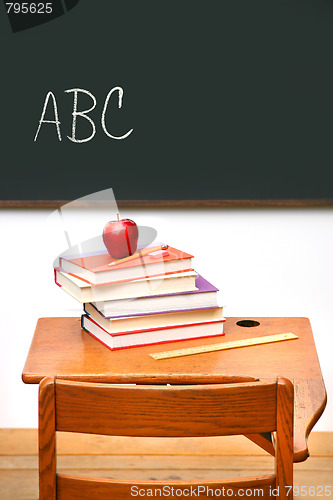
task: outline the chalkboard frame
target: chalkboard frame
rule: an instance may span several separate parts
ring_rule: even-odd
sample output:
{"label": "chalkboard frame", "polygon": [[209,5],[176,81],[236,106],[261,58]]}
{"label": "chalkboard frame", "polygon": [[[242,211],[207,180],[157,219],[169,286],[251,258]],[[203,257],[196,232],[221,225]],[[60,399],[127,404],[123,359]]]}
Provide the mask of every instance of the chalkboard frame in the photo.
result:
{"label": "chalkboard frame", "polygon": [[[272,200],[117,200],[118,208],[131,208],[135,209],[146,208],[156,209],[163,208],[175,209],[180,208],[269,208],[324,208],[333,207],[333,199],[283,199],[277,200]],[[68,203],[73,200],[0,200],[0,208],[7,209],[43,209],[47,208],[54,209],[58,208]]]}
{"label": "chalkboard frame", "polygon": [[[130,17],[123,3],[111,6],[108,14],[92,7],[87,0],[80,1],[78,8],[50,23],[12,34],[7,18],[1,26],[4,42],[10,46],[2,64],[10,76],[4,88],[5,141],[2,191],[0,209],[55,209],[82,195],[87,188],[86,178],[92,178],[91,191],[99,191],[112,171],[112,184],[117,185],[117,200],[119,207],[162,209],[190,208],[333,207],[331,156],[333,66],[331,59],[333,40],[333,3],[322,1],[267,2],[263,0],[220,3],[203,10],[201,2],[185,2],[177,11],[166,5],[158,14],[153,1],[144,5],[133,3]],[[93,123],[101,122],[93,142],[87,140],[91,131],[78,128],[76,141],[73,134],[73,106],[74,90],[85,93],[89,90],[98,104],[92,113]],[[35,141],[44,100],[51,91],[56,99],[64,142],[59,143],[53,127],[43,129],[43,134]],[[74,63],[68,50],[73,37],[73,28],[80,45]],[[126,141],[112,141],[108,129],[119,139],[124,131],[135,130]],[[110,66],[104,66],[110,49],[120,46]],[[112,119],[117,110],[115,96],[124,94],[123,109]],[[156,187],[155,173],[164,173],[165,181]],[[94,30],[92,37],[86,38],[86,27],[88,20]],[[87,72],[86,51],[95,51]],[[115,89],[107,116],[110,121],[104,119],[109,98]],[[30,57],[33,49],[38,49],[38,57]],[[89,142],[85,145],[73,146],[73,142]],[[47,79],[38,79],[39,74],[48,75]],[[21,91],[23,77],[27,90]],[[96,158],[102,158],[95,171]],[[72,89],[72,80],[79,89]]]}

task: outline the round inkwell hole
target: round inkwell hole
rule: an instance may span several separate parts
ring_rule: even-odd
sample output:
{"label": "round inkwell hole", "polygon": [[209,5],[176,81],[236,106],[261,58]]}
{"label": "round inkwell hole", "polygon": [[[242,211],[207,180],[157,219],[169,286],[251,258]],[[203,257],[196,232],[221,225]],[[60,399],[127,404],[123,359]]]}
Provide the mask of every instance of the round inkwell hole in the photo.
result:
{"label": "round inkwell hole", "polygon": [[241,320],[235,323],[238,324],[236,325],[243,327],[255,327],[261,324],[260,323],[260,322],[253,320]]}

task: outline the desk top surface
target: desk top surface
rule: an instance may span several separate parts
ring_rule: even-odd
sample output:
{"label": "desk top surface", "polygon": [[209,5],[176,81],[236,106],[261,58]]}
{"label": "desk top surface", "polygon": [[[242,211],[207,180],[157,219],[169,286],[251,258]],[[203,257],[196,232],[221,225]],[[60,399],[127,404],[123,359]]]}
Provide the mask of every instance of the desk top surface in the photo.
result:
{"label": "desk top surface", "polygon": [[[236,323],[244,318],[227,318],[224,325],[225,337],[216,337],[111,351],[94,339],[80,328],[80,318],[39,318],[22,376],[23,382],[36,384],[45,376],[54,376],[79,380],[117,383],[216,383],[239,377],[272,378],[283,376],[290,379],[294,384],[295,390],[295,461],[305,460],[307,453],[307,436],[325,408],[326,400],[326,393],[309,320],[305,318],[246,318],[258,321],[259,325],[255,327],[241,327]],[[148,354],[162,351],[256,337],[260,337],[292,331],[299,339],[234,349],[161,360],[155,360]]]}

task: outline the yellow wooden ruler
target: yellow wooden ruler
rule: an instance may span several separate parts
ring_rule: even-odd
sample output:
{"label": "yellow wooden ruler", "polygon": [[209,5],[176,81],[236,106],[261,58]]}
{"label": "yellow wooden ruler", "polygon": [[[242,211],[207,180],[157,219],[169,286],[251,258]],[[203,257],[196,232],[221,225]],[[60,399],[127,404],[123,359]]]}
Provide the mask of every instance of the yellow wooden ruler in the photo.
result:
{"label": "yellow wooden ruler", "polygon": [[296,339],[299,337],[292,333],[283,333],[274,335],[233,341],[221,343],[181,349],[161,352],[150,354],[150,356],[157,360],[162,359],[184,356],[230,349],[263,344],[283,341],[286,340]]}

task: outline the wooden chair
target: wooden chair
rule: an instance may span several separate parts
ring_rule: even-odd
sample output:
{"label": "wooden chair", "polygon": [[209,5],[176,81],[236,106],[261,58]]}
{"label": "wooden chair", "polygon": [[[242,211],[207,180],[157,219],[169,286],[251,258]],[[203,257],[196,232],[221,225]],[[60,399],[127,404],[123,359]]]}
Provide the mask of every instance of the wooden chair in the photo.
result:
{"label": "wooden chair", "polygon": [[[107,384],[75,382],[45,377],[40,383],[39,396],[39,454],[40,500],[126,499],[151,497],[151,491],[158,497],[174,488],[174,495],[179,497],[194,496],[211,499],[214,491],[216,496],[238,498],[250,497],[250,488],[260,498],[278,498],[273,489],[279,488],[279,499],[292,498],[293,474],[293,386],[290,381],[282,378],[272,381],[260,381],[244,383],[174,386],[116,386]],[[214,436],[274,432],[275,454],[275,471],[270,475],[239,479],[194,481],[134,481],[78,477],[56,473],[56,457],[55,436],[57,430],[62,431],[122,436],[177,437]]]}

